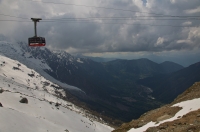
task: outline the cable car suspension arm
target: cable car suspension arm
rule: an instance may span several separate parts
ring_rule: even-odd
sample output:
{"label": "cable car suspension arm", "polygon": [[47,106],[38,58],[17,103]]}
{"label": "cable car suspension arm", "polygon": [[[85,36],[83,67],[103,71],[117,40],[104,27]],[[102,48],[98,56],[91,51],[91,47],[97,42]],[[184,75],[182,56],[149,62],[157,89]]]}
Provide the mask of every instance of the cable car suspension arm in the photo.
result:
{"label": "cable car suspension arm", "polygon": [[39,18],[31,18],[31,19],[34,23],[35,35],[34,37],[37,37],[37,22],[38,22],[43,19]]}

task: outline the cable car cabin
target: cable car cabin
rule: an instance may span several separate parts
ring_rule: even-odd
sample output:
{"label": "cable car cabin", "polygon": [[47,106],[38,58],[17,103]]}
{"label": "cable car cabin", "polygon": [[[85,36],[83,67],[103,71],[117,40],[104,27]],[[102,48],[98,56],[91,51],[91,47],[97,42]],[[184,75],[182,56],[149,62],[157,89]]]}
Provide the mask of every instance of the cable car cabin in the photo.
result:
{"label": "cable car cabin", "polygon": [[41,46],[45,46],[46,45],[45,38],[41,37],[33,37],[28,39],[29,43],[29,46],[36,47]]}

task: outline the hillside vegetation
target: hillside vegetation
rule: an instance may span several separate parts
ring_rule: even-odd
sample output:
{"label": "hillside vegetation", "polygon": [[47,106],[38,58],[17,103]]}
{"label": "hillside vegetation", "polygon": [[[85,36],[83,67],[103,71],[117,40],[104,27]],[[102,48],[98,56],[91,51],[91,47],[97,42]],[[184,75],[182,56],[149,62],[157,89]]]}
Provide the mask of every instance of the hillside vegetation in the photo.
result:
{"label": "hillside vegetation", "polygon": [[124,132],[128,131],[133,132],[141,130],[143,130],[147,132],[167,132],[171,131],[180,132],[187,132],[191,131],[195,132],[199,132],[200,128],[200,82],[197,82],[194,84],[184,92],[176,98],[173,102],[162,107],[148,112],[142,115],[139,119],[135,120],[132,120],[132,121],[128,123],[124,123],[122,126],[112,132]]}

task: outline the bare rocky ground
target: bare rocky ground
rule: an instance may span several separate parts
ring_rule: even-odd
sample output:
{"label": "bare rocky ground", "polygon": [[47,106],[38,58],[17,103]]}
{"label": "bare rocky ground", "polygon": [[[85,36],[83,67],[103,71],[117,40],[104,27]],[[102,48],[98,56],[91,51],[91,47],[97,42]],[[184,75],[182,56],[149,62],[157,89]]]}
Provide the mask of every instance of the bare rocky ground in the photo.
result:
{"label": "bare rocky ground", "polygon": [[[132,128],[137,128],[141,127],[151,121],[156,122],[160,122],[160,121],[168,119],[174,116],[178,111],[182,109],[181,107],[170,107],[173,105],[180,102],[197,98],[200,98],[200,82],[197,82],[194,84],[188,89],[180,95],[170,104],[166,105],[162,107],[148,112],[143,114],[140,118],[136,120],[132,120],[131,122],[122,124],[122,126],[112,132],[126,132]],[[183,116],[176,120],[170,122],[166,122],[156,127],[152,127],[147,129],[146,132],[200,132],[200,109],[196,111],[193,111]]]}
{"label": "bare rocky ground", "polygon": [[145,132],[159,132],[157,131],[162,132],[200,132],[200,108],[199,110],[191,112],[185,115],[181,118],[173,121],[172,122],[168,122],[164,123],[157,127],[152,127],[146,130],[148,131]]}

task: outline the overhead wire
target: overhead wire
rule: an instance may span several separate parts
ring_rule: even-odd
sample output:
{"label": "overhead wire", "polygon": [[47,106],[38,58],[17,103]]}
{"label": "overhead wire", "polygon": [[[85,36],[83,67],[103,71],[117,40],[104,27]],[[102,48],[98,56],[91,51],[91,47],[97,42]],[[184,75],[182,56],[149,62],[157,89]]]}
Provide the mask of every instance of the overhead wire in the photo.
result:
{"label": "overhead wire", "polygon": [[162,14],[153,13],[143,12],[135,11],[131,10],[123,9],[108,7],[103,7],[97,6],[85,5],[73,4],[69,3],[71,4],[64,3],[50,2],[41,1],[33,0],[23,0],[21,1],[32,2],[37,2],[49,4],[53,4],[68,5],[75,6],[84,7],[99,8],[103,9],[116,10],[124,11],[129,12],[134,12],[145,13],[157,15],[164,15]]}
{"label": "overhead wire", "polygon": [[[172,27],[196,27],[194,26],[187,26],[173,25],[164,25],[150,24],[143,24],[139,23],[141,24],[136,24],[122,23],[115,23],[117,22],[113,23],[101,22],[98,22],[98,24],[112,24],[112,25],[116,24],[120,25],[118,24],[123,25],[131,25],[136,26],[136,25],[138,26],[142,25],[149,26],[158,26],[167,27],[165,26]],[[50,22],[63,23],[95,23],[87,20],[83,21],[70,20],[60,21],[44,21],[46,20],[40,22],[44,23],[48,22],[46,23]],[[2,20],[1,18],[0,23],[1,21],[6,22],[32,22],[30,21],[16,20]]]}
{"label": "overhead wire", "polygon": [[64,3],[50,2],[43,1],[31,0],[22,0],[20,1],[32,2],[36,2],[49,4],[53,4],[68,5],[75,6],[84,7],[99,8],[103,9],[116,10],[124,11],[129,12],[134,12],[148,14],[153,14],[159,16],[174,17],[200,17],[200,16],[185,16],[173,15],[169,15],[154,13],[144,12],[131,10],[125,9],[116,8],[108,7],[97,6],[87,5],[73,4],[69,3],[71,4]]}
{"label": "overhead wire", "polygon": [[200,20],[200,18],[193,18],[187,19],[189,18],[175,19],[166,19],[158,18],[160,19],[148,18],[146,19],[142,18],[144,19],[138,18],[125,17],[119,18],[121,17],[117,18],[113,17],[107,18],[95,17],[97,18],[84,17],[86,18],[57,18],[59,19],[53,18],[54,19],[50,18],[46,18],[42,20],[53,20],[58,21],[73,20]]}
{"label": "overhead wire", "polygon": [[[157,16],[154,16],[140,16],[124,17],[95,17],[79,18],[64,18],[50,19],[46,18],[42,20],[55,20],[72,19],[78,20],[85,19],[93,19],[110,20],[118,20],[122,19],[124,20],[131,19],[138,20],[199,20],[200,18],[200,16],[187,16],[173,15],[169,15],[154,13],[145,12],[129,10],[125,9],[121,9],[108,7],[92,6],[90,5],[86,5],[70,4],[65,3],[49,2],[33,0],[23,0],[21,1],[32,2],[37,2],[49,4],[60,4],[65,5],[80,6],[87,7],[98,8],[114,10],[126,11],[142,13],[149,14],[153,14]],[[30,18],[18,17],[9,15],[1,14],[0,15],[2,15],[12,17],[23,19],[28,19]],[[158,17],[158,18],[162,17],[163,18],[165,17],[166,18],[170,17],[171,18],[183,18],[181,19],[155,19],[156,18]],[[148,17],[148,18],[151,17],[150,19],[137,19],[143,17],[145,18]],[[153,18],[152,17],[155,18],[153,19],[152,19]]]}
{"label": "overhead wire", "polygon": [[[55,19],[54,17],[54,19],[50,18],[51,19],[47,18],[42,19],[44,20],[48,20],[46,21],[51,20],[49,21],[56,20],[54,21],[60,20],[58,21],[63,20],[200,20],[200,18],[182,18],[176,19],[172,18],[174,19],[168,19],[170,18],[166,19],[167,18],[161,19],[162,18],[157,19],[153,18],[149,19],[150,18],[146,19],[140,19],[142,18],[138,19],[137,17],[87,17],[83,18],[85,17],[79,18],[72,17],[68,18],[59,18]],[[10,17],[24,19],[31,19],[29,18],[15,16],[4,14],[0,14],[0,15]],[[138,16],[141,17],[148,17],[146,16]],[[148,16],[151,17],[155,17],[153,16]]]}
{"label": "overhead wire", "polygon": [[[124,25],[128,25],[137,26],[135,25],[140,26],[140,25],[153,26],[158,26],[167,27],[165,26],[172,27],[196,27],[194,26],[187,26],[173,25],[164,25],[150,24],[143,24],[139,23],[141,24],[136,24],[122,23],[112,23],[102,22],[97,24],[110,24],[114,25],[112,24]],[[73,23],[71,22],[76,23],[74,22],[79,23],[92,23],[94,22],[86,21],[75,21],[71,20],[73,21],[40,21],[43,23],[47,22],[51,22],[66,23],[71,23],[69,22]]]}
{"label": "overhead wire", "polygon": [[23,19],[30,19],[28,18],[27,18],[15,16],[4,14],[0,14],[1,16],[5,16],[10,17]]}
{"label": "overhead wire", "polygon": [[[131,25],[144,26],[142,25],[149,26],[154,26],[159,27],[157,26],[162,27],[180,27],[178,28],[183,27],[196,27],[194,26],[186,26],[172,25],[164,25],[150,24],[135,24],[121,23],[108,23],[102,22],[104,23],[98,23],[101,24],[110,24],[114,25],[118,24],[123,25]],[[93,22],[85,21],[63,21],[65,22],[61,21],[58,23],[91,23]],[[16,20],[0,20],[0,21],[9,22],[30,22],[32,21],[28,21]],[[57,21],[41,21],[42,23],[49,22],[59,22]]]}
{"label": "overhead wire", "polygon": [[[200,20],[200,16],[180,16],[168,15],[153,13],[136,11],[123,9],[114,8],[106,7],[102,7],[85,5],[69,4],[64,3],[48,2],[32,0],[23,0],[21,1],[33,2],[37,2],[53,4],[61,4],[66,5],[81,6],[88,7],[99,8],[108,9],[125,11],[136,12],[140,13],[153,14],[157,16],[140,16],[122,17],[94,17],[76,18],[60,18],[54,19],[50,18],[44,18],[42,22],[55,22],[64,23],[75,22],[84,23],[93,22],[90,20],[111,20],[132,20]],[[134,25],[141,25],[158,26],[163,26],[180,27],[193,27],[191,26],[167,25],[148,24],[137,24],[119,23],[105,23],[99,22],[99,24],[117,24]],[[0,15],[10,17],[24,19],[29,19],[30,21],[30,18],[21,17],[4,14],[0,14]],[[30,22],[28,21],[10,20],[0,20],[0,21],[15,22]],[[149,18],[147,19],[141,19],[142,18]],[[140,19],[138,19],[139,17]],[[97,21],[93,21],[95,22]],[[158,18],[160,19],[157,19]],[[174,19],[175,18],[177,19]]]}
{"label": "overhead wire", "polygon": [[32,21],[28,21],[18,20],[0,20],[0,21],[7,22],[30,22]]}

